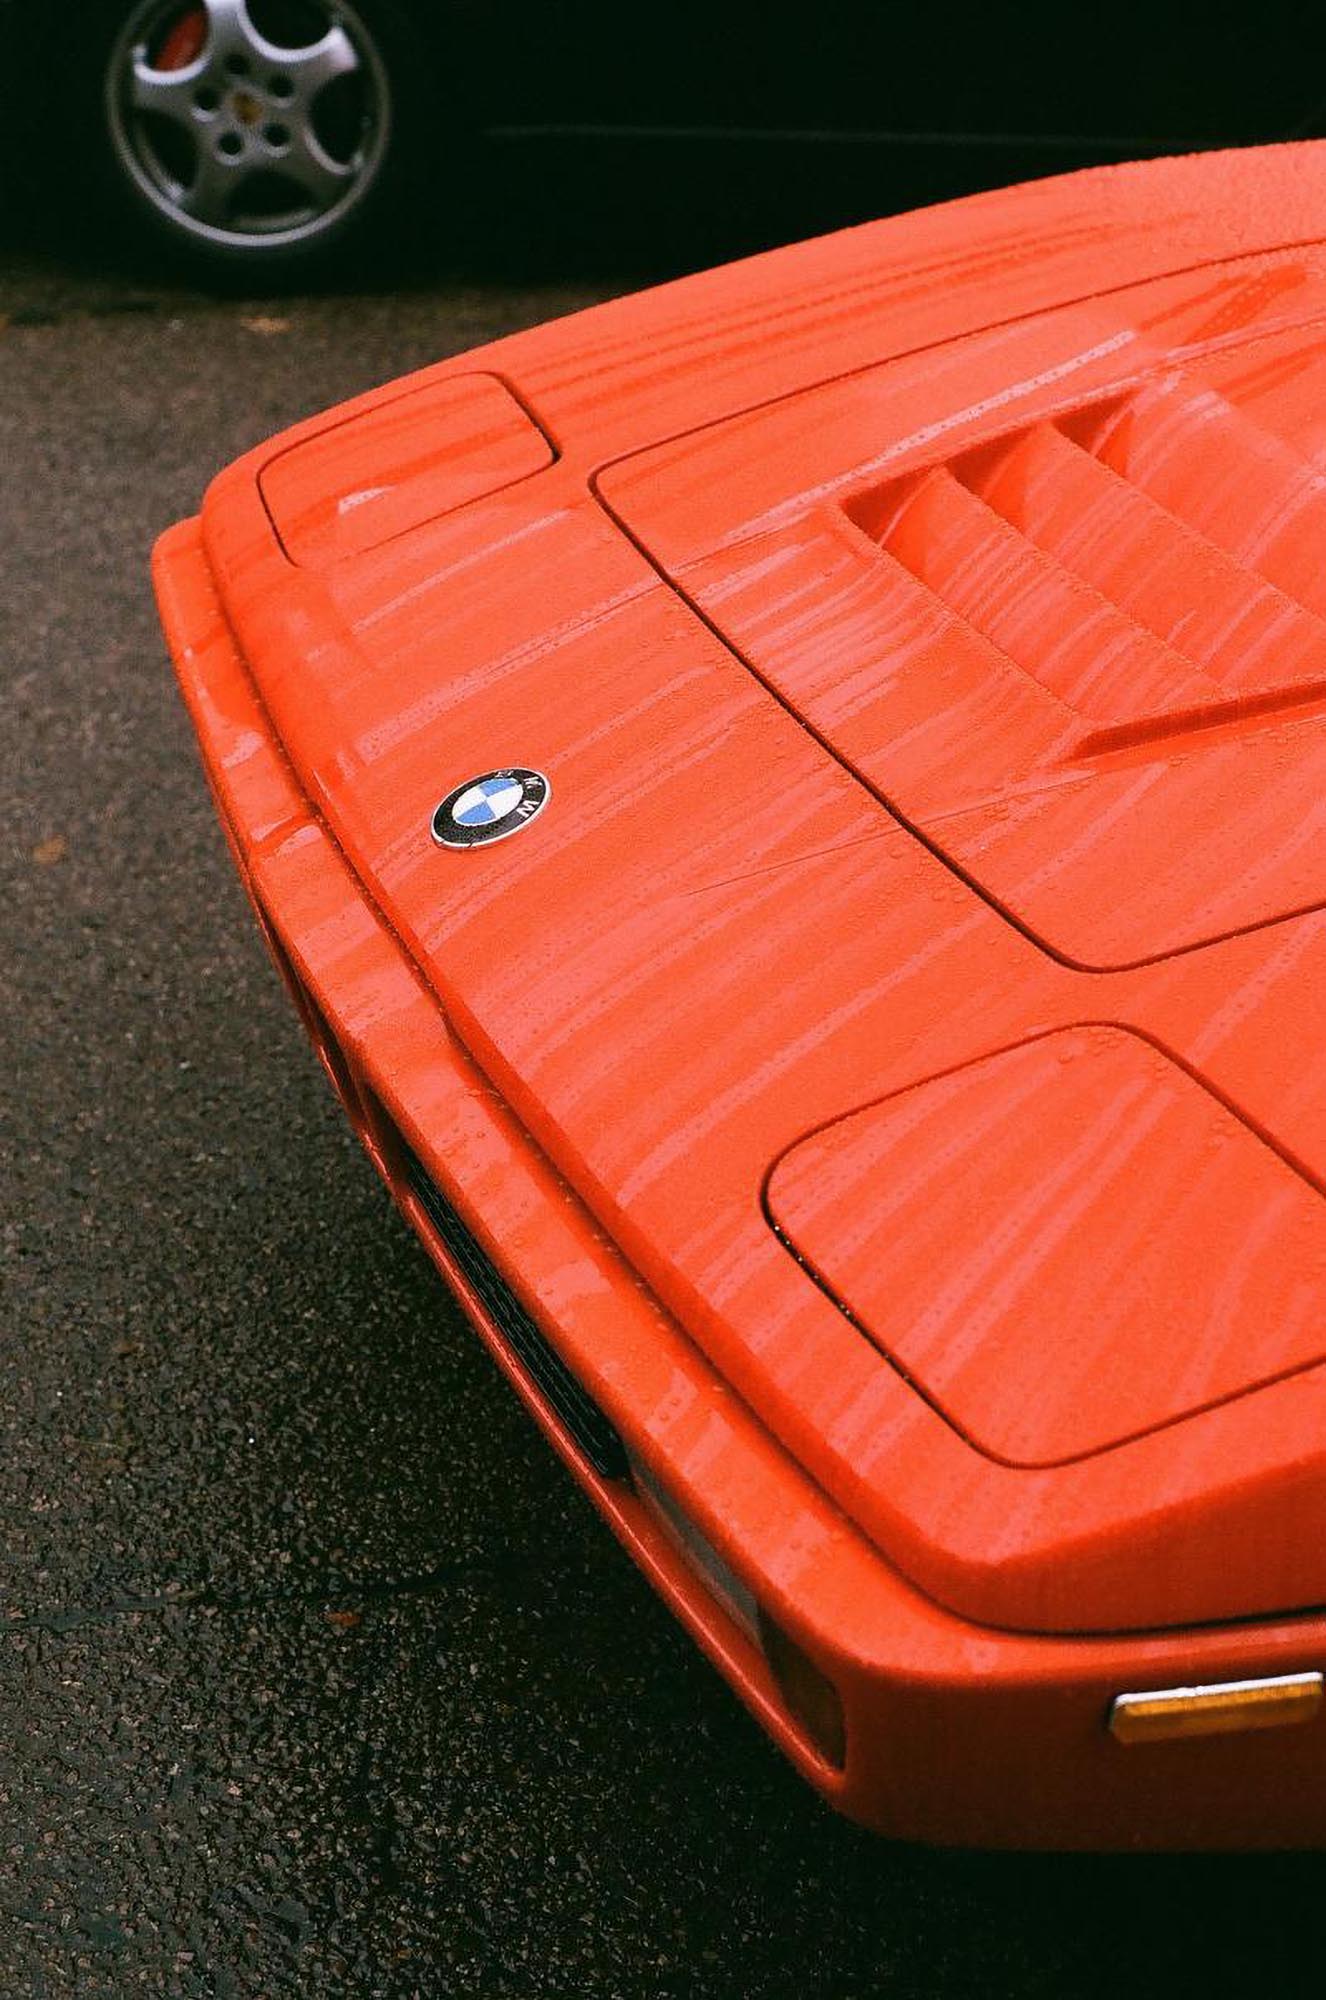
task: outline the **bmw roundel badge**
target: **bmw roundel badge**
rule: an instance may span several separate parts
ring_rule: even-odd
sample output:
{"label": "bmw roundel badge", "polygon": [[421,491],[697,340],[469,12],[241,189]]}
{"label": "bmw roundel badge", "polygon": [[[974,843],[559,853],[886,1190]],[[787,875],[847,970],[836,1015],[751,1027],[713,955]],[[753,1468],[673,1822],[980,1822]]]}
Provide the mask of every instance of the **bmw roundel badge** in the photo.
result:
{"label": "bmw roundel badge", "polygon": [[539,814],[550,798],[551,786],[543,774],[528,768],[514,767],[495,770],[466,780],[446,795],[432,815],[432,835],[439,844],[449,848],[466,848],[498,841],[521,830]]}

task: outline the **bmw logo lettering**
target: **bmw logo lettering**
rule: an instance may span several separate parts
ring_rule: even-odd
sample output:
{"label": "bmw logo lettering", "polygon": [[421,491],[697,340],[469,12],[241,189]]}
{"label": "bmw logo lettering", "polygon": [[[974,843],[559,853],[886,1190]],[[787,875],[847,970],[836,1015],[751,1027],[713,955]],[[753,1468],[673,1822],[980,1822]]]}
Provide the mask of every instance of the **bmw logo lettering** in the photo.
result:
{"label": "bmw logo lettering", "polygon": [[502,768],[467,780],[449,792],[432,813],[432,838],[447,848],[467,848],[497,841],[521,830],[540,813],[550,797],[550,781],[541,773],[524,767]]}

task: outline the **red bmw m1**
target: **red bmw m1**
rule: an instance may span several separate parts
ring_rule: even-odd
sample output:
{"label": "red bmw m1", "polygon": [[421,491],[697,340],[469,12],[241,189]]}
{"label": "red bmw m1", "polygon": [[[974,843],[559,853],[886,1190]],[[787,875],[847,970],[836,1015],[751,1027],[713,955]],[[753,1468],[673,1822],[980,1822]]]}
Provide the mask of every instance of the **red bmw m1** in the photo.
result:
{"label": "red bmw m1", "polygon": [[1326,147],[1300,146],[1101,169],[893,219],[668,285],[470,352],[304,424],[233,464],[155,554],[162,617],[235,859],[312,1039],[368,1152],[518,1392],[639,1565],[793,1761],[836,1806],[891,1835],[957,1843],[1175,1847],[1310,1844],[1326,1839],[1326,180]]}

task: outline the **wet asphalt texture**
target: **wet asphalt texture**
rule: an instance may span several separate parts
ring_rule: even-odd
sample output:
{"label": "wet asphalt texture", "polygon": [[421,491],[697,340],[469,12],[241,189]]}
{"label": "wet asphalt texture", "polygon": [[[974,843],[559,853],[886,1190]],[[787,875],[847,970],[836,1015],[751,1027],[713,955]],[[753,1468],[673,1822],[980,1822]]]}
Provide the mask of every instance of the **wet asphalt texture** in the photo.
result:
{"label": "wet asphalt texture", "polygon": [[1105,1859],[938,1854],[884,1844],[836,1819],[802,1786],[674,1625],[561,1470],[451,1305],[345,1126],[260,945],[213,818],[155,621],[146,568],[153,537],[195,504],[215,468],[292,419],[414,366],[624,287],[620,269],[565,282],[437,276],[389,292],[217,303],[191,291],[16,252],[0,265],[0,1037],[4,1247],[0,1414],[0,1995],[661,1996],[1072,1995],[1319,1990],[1322,1859]]}

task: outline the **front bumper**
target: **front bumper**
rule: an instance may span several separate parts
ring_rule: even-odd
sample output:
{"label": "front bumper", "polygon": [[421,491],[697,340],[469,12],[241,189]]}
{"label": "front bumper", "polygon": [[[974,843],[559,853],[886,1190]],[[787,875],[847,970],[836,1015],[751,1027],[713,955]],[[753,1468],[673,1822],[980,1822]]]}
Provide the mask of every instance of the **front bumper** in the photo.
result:
{"label": "front bumper", "polygon": [[[235,861],[314,1042],[366,1150],[513,1385],[632,1557],[787,1755],[837,1808],[893,1836],[966,1844],[1083,1847],[1287,1846],[1326,1841],[1326,1719],[1289,1729],[1124,1747],[1108,1733],[1110,1703],[1121,1691],[1299,1673],[1326,1664],[1326,1617],[1318,1615],[1134,1637],[1046,1638],[979,1628],[943,1610],[902,1579],[727,1388],[676,1322],[660,1309],[451,1034],[430,992],[297,786],[226,624],[194,521],[164,536],[154,566],[164,625]],[[821,1755],[789,1710],[742,1604],[752,1602],[830,1679],[842,1708],[846,1749],[841,1768]],[[505,1321],[461,1241],[468,1240],[647,1477],[636,1480],[598,1459],[557,1387]],[[648,1496],[652,1484],[710,1549],[739,1594],[719,1591]],[[464,1234],[444,1226],[421,1190],[420,1165]]]}

